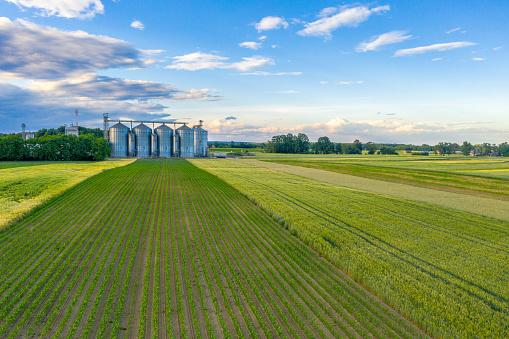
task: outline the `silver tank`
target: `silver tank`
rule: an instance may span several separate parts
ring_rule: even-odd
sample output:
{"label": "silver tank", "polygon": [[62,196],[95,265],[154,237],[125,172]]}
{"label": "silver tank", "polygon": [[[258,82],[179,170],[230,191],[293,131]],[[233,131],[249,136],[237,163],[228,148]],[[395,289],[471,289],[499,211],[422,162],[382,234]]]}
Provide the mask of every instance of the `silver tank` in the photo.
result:
{"label": "silver tank", "polygon": [[200,127],[198,126],[197,126],[193,128],[194,136],[195,157],[203,157],[207,156],[207,154],[208,132]]}
{"label": "silver tank", "polygon": [[159,157],[170,158],[173,154],[173,129],[165,125],[161,125],[154,130],[158,137],[158,147]]}
{"label": "silver tank", "polygon": [[109,140],[111,151],[111,157],[127,157],[128,153],[128,140],[129,128],[121,123],[117,123],[109,128]]}
{"label": "silver tank", "polygon": [[132,129],[136,137],[136,157],[150,157],[150,150],[151,138],[152,130],[147,126],[142,123]]}
{"label": "silver tank", "polygon": [[136,155],[136,138],[134,133],[132,132],[128,134],[128,156],[133,157],[137,156]]}
{"label": "silver tank", "polygon": [[158,135],[153,131],[151,135],[151,154],[153,157],[157,157],[159,152],[158,151]]}
{"label": "silver tank", "polygon": [[180,157],[187,157],[191,158],[194,157],[194,133],[192,129],[185,125],[184,125],[175,130],[177,135],[178,135],[178,139],[180,148]]}

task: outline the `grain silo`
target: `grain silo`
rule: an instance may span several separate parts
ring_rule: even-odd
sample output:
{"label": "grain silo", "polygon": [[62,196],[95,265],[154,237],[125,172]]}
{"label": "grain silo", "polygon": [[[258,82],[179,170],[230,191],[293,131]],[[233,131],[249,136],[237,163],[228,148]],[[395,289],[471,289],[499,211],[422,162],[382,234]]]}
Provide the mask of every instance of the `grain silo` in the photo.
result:
{"label": "grain silo", "polygon": [[159,157],[168,158],[173,155],[173,129],[163,124],[158,127],[154,130],[158,137],[158,149]]}
{"label": "grain silo", "polygon": [[132,157],[136,156],[136,137],[134,133],[134,132],[131,131],[128,135],[128,156]]}
{"label": "grain silo", "polygon": [[184,125],[175,130],[178,137],[179,149],[180,153],[179,156],[184,158],[188,157],[190,158],[194,157],[194,133],[192,129],[185,125]]}
{"label": "grain silo", "polygon": [[136,157],[150,157],[150,152],[151,136],[152,130],[148,127],[142,123],[132,129],[136,137]]}
{"label": "grain silo", "polygon": [[194,144],[195,150],[194,148],[195,156],[198,157],[203,157],[207,156],[207,151],[208,135],[207,131],[200,127],[202,126],[200,125],[193,127],[194,137]]}
{"label": "grain silo", "polygon": [[152,130],[151,139],[151,153],[152,157],[157,157],[159,152],[158,151],[158,136],[155,132],[155,130]]}
{"label": "grain silo", "polygon": [[109,140],[111,151],[111,157],[127,157],[128,153],[128,140],[129,128],[121,123],[117,123],[109,128]]}

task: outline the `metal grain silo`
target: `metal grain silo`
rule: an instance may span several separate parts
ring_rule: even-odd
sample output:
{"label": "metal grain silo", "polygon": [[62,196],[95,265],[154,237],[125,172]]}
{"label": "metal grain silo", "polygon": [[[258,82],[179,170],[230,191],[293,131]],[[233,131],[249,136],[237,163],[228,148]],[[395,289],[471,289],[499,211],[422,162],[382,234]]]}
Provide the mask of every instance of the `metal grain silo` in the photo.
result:
{"label": "metal grain silo", "polygon": [[118,123],[109,128],[109,140],[111,151],[111,157],[127,157],[128,148],[127,148],[129,129],[128,127],[120,123]]}
{"label": "metal grain silo", "polygon": [[158,151],[158,135],[154,133],[156,132],[153,129],[151,136],[151,154],[153,157],[157,157],[159,152]]}
{"label": "metal grain silo", "polygon": [[136,138],[134,133],[132,132],[128,134],[128,156],[133,157],[137,156],[136,155]]}
{"label": "metal grain silo", "polygon": [[195,156],[198,157],[203,157],[207,156],[207,151],[208,135],[207,131],[201,128],[201,126],[195,126],[193,129],[194,134],[194,138]]}
{"label": "metal grain silo", "polygon": [[150,150],[151,136],[152,130],[147,126],[142,123],[132,129],[136,137],[136,157],[150,157]]}
{"label": "metal grain silo", "polygon": [[173,154],[173,129],[165,125],[161,125],[154,130],[158,137],[158,147],[159,157],[170,158]]}
{"label": "metal grain silo", "polygon": [[179,144],[180,148],[180,157],[190,157],[190,158],[194,157],[194,133],[192,129],[185,125],[184,125],[176,129],[176,135],[178,135]]}

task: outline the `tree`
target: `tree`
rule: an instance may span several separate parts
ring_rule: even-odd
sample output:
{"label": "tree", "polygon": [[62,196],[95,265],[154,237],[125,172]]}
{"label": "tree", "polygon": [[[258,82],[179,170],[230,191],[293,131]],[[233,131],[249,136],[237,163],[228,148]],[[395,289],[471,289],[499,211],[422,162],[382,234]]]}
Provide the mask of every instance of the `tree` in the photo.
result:
{"label": "tree", "polygon": [[330,154],[334,152],[334,146],[333,144],[328,137],[324,136],[325,137],[320,137],[317,142],[313,145],[313,150],[315,154]]}
{"label": "tree", "polygon": [[368,152],[368,154],[375,154],[376,150],[377,150],[377,146],[372,142],[368,142],[367,144],[366,142],[366,148]]}
{"label": "tree", "polygon": [[472,144],[466,141],[464,141],[462,145],[461,144],[460,149],[463,154],[463,155],[468,156],[473,148]]}
{"label": "tree", "polygon": [[357,139],[356,139],[353,146],[358,150],[358,153],[355,154],[362,154],[362,143]]}
{"label": "tree", "polygon": [[380,154],[385,155],[396,155],[398,154],[395,149],[394,149],[390,147],[384,146],[379,150]]}
{"label": "tree", "polygon": [[273,136],[271,140],[267,142],[266,151],[269,153],[308,153],[310,143],[308,138],[306,134],[300,133],[297,135],[293,135],[290,133],[286,135],[279,135]]}

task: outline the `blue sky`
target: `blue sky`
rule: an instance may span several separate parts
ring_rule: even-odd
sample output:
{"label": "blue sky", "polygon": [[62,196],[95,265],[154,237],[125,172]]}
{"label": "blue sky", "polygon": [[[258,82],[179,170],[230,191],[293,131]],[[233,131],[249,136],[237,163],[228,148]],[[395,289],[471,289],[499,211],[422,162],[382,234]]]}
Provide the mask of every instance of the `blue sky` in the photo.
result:
{"label": "blue sky", "polygon": [[312,141],[325,135],[337,142],[351,142],[357,138],[364,142],[435,143],[440,141],[509,142],[509,24],[509,1],[398,1],[376,2],[300,1],[252,1],[236,2],[196,1],[185,2],[112,0],[0,0],[0,132],[16,132],[24,122],[32,131],[74,122],[74,109],[79,108],[81,125],[100,128],[102,113],[109,112],[112,118],[197,121],[203,119],[211,140],[266,141],[274,134],[306,132]]}

